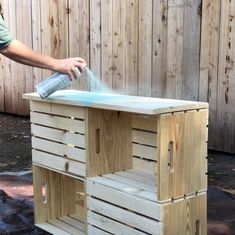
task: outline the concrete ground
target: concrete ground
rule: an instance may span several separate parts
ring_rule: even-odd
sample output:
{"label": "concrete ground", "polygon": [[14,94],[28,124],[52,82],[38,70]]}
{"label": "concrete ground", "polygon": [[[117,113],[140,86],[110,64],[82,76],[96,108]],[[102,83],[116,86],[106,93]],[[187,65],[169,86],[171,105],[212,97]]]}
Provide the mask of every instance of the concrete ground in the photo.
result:
{"label": "concrete ground", "polygon": [[[31,166],[31,145],[30,122],[29,118],[3,114],[0,113],[0,209],[0,234],[48,234],[33,226],[33,192]],[[208,195],[208,235],[235,235],[235,155],[213,151],[209,151],[208,158],[208,182],[209,186]],[[17,172],[14,176],[10,172]]]}

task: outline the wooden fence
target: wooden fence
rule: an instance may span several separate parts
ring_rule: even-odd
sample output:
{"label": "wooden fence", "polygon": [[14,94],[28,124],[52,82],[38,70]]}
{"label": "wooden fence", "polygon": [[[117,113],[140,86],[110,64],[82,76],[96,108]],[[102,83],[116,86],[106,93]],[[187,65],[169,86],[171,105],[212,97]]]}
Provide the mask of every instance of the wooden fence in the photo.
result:
{"label": "wooden fence", "polygon": [[[235,39],[233,35],[233,18],[235,9],[234,2],[227,0],[105,0],[0,0],[2,6],[5,19],[11,31],[17,38],[36,50],[60,58],[78,56],[85,57],[91,69],[100,80],[115,91],[125,94],[209,101],[211,106],[210,119],[210,130],[209,147],[230,152],[235,152],[234,128],[235,122],[235,99],[234,95],[235,83],[232,79],[233,71],[233,43]],[[28,103],[21,98],[23,93],[34,91],[35,85],[43,79],[49,76],[51,72],[34,68],[30,68],[1,57],[0,65],[0,111],[28,115]],[[95,88],[85,78],[73,83],[71,89],[91,90]]]}

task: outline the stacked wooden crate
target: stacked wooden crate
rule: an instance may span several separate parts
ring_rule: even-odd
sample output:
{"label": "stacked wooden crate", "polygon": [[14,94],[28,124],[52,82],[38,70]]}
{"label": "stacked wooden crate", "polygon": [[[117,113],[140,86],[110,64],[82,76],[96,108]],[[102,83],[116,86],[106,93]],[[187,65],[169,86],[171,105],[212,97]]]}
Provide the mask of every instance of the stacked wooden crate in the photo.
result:
{"label": "stacked wooden crate", "polygon": [[[34,171],[35,222],[38,226],[54,234],[158,234],[181,235],[186,234],[201,235],[206,233],[207,145],[207,133],[208,105],[204,103],[124,96],[114,95],[110,96],[78,91],[74,92],[69,91],[62,96],[60,92],[51,99],[43,101],[35,94],[24,95],[30,100],[32,128],[32,140]],[[94,101],[87,103],[87,98]],[[76,94],[77,100],[73,99]]]}

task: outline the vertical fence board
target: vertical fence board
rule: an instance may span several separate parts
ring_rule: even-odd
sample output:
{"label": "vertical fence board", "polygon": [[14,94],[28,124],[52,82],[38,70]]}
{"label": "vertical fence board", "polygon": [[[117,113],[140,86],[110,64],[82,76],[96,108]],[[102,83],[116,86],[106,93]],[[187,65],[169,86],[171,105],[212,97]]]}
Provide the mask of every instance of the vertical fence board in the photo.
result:
{"label": "vertical fence board", "polygon": [[[69,31],[68,35],[69,39],[69,53],[70,57],[81,57],[85,59],[88,64],[89,64],[89,16],[90,18],[89,11],[89,0],[81,0],[77,1],[71,0],[69,2],[69,6],[67,10],[67,11],[69,15]],[[70,88],[73,89],[89,90],[89,81],[85,78],[87,77],[82,76],[79,80],[73,82],[73,83]]]}
{"label": "vertical fence board", "polygon": [[215,148],[221,144],[216,141],[218,139],[217,116],[217,100],[218,78],[218,64],[219,50],[220,16],[220,0],[211,1],[209,0],[204,0],[202,7],[202,23],[201,44],[200,67],[200,72],[199,95],[199,101],[209,101],[210,105],[209,126],[209,137],[210,135],[208,146],[214,148]]}
{"label": "vertical fence board", "polygon": [[[101,79],[101,0],[90,0],[90,67],[93,72],[94,73],[96,78],[99,80]],[[90,90],[96,90],[96,87],[94,87],[94,84],[90,84]]]}
{"label": "vertical fence board", "polygon": [[[40,10],[41,14],[40,16],[41,18],[41,47],[42,53],[49,54],[47,55],[56,56],[52,53],[51,46],[51,32],[50,34],[51,28],[51,24],[54,24],[54,17],[53,20],[50,25],[50,20],[52,20],[50,17],[50,4],[49,4],[51,0],[47,1],[49,0],[41,0]],[[43,78],[45,78],[51,75],[51,72],[47,70],[43,70],[42,73]]]}
{"label": "vertical fence board", "polygon": [[113,15],[112,10],[113,9],[112,5],[114,0],[102,0],[101,3],[101,54],[101,76],[102,82],[103,82],[110,88],[112,88],[113,84],[113,55],[113,47],[112,49],[113,41],[113,37],[112,20],[113,22],[112,13]]}
{"label": "vertical fence board", "polygon": [[167,13],[167,6],[168,8],[167,0],[157,0],[153,1],[153,38],[152,61],[152,96],[157,97],[165,97],[166,85],[166,81],[167,59],[167,22],[168,18]]}
{"label": "vertical fence board", "polygon": [[126,54],[125,55],[125,92],[127,94],[133,95],[137,95],[138,91],[138,39],[139,35],[138,26],[138,21],[136,20],[139,16],[138,17],[139,1],[137,0],[127,0],[129,1],[125,1],[125,22],[126,20],[125,27],[125,36],[126,40],[125,49]]}
{"label": "vertical fence board", "polygon": [[113,34],[113,66],[112,64],[113,72],[113,89],[117,92],[122,94],[125,90],[125,85],[124,81],[125,77],[125,46],[126,42],[125,37],[125,5],[122,0],[114,0],[113,3],[113,11],[112,9],[113,15],[113,24],[112,28]]}
{"label": "vertical fence board", "polygon": [[181,0],[176,1],[174,0],[168,0],[168,12],[167,35],[167,71],[166,96],[169,98],[182,98],[182,85],[183,87],[182,78],[183,73],[182,69],[183,65],[182,66],[183,60],[183,36],[184,38],[183,31],[183,27],[184,5],[185,1]]}
{"label": "vertical fence board", "polygon": [[138,94],[144,96],[151,96],[151,89],[152,83],[151,85],[152,73],[152,39],[152,1],[150,0],[142,0],[144,1],[139,1],[139,72],[138,70],[139,78],[139,89]]}
{"label": "vertical fence board", "polygon": [[[41,4],[41,0],[36,0],[38,1],[32,1],[32,46],[35,51],[40,52],[42,51],[41,44]],[[33,68],[33,74],[34,86],[43,80],[42,74],[42,70],[38,68]]]}
{"label": "vertical fence board", "polygon": [[[96,78],[96,79],[100,80],[101,78],[101,0],[90,0],[90,67],[94,74]],[[90,90],[92,91],[97,89],[94,85],[95,84],[90,84]]]}
{"label": "vertical fence board", "polygon": [[200,62],[199,57],[200,59],[200,37],[201,19],[200,15],[201,7],[201,0],[191,0],[184,3],[184,26],[183,30],[184,34],[183,43],[184,47],[183,56],[183,85],[182,98],[189,100],[198,100],[199,96],[199,80]]}
{"label": "vertical fence board", "polygon": [[[23,1],[16,1],[16,37],[30,47],[32,47],[32,38],[27,35],[32,35],[31,18],[31,1],[25,0],[21,0]],[[22,95],[27,92],[29,92],[33,90],[33,77],[32,68],[18,64],[17,67],[17,74],[19,90],[18,93],[18,98],[19,102],[18,103],[19,107],[14,107],[14,103],[13,105],[14,109],[18,108],[18,113],[21,114],[27,114],[29,108],[29,104],[27,101],[22,99]]]}

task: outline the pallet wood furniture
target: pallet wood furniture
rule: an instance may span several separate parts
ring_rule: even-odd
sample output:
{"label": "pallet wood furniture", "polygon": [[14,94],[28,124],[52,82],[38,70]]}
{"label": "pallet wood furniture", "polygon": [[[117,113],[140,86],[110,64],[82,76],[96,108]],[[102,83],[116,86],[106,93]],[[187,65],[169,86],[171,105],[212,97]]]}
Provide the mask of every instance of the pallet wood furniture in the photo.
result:
{"label": "pallet wood furniture", "polygon": [[185,234],[200,235],[206,234],[207,147],[208,103],[152,98],[69,90],[58,91],[44,101],[35,93],[25,94],[23,98],[30,99],[32,130],[32,150],[34,181],[35,216],[35,224],[45,230],[54,234],[134,234],[179,235]]}

